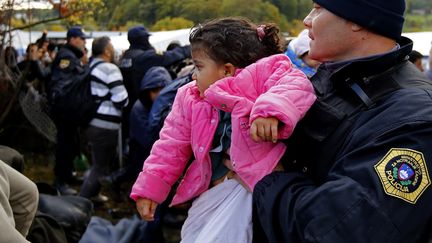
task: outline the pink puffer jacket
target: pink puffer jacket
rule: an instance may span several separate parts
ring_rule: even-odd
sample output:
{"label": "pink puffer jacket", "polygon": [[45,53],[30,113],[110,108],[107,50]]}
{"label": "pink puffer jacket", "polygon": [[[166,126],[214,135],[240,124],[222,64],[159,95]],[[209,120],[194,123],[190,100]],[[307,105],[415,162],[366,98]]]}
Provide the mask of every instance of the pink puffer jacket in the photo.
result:
{"label": "pink puffer jacket", "polygon": [[259,117],[275,117],[283,124],[280,128],[278,134],[280,139],[289,138],[296,124],[304,115],[316,99],[312,85],[302,72],[294,68],[287,56],[281,54],[264,58],[245,68],[237,71],[233,77],[228,77],[218,81],[206,90],[204,99],[200,98],[195,82],[190,83],[180,89],[175,99],[172,110],[166,119],[158,141],[154,145],[150,155],[144,163],[143,171],[139,175],[132,189],[131,196],[134,200],[141,198],[147,198],[160,203],[165,200],[173,184],[184,174],[183,178],[172,201],[172,205],[180,204],[198,196],[209,188],[211,176],[211,162],[209,154],[219,119],[218,109],[231,113],[232,129],[230,155],[233,168],[247,187],[252,190],[257,182],[272,171],[284,153],[286,148],[282,142],[275,143],[269,142],[256,143],[250,137],[249,128],[252,121]]}

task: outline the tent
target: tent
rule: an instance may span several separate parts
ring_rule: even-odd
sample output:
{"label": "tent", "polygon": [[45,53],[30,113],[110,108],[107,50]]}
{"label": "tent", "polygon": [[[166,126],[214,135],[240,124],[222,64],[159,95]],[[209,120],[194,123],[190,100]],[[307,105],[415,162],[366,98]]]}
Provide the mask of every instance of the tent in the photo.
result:
{"label": "tent", "polygon": [[[181,30],[165,31],[155,32],[151,32],[151,36],[149,38],[151,45],[159,52],[165,51],[167,47],[171,42],[176,41],[180,43],[181,45],[185,45],[189,44],[189,35],[190,29],[179,29]],[[110,36],[113,46],[117,53],[121,53],[129,48],[129,43],[127,39],[127,33],[120,35]],[[93,39],[89,39],[86,44],[87,49],[91,51],[91,43]]]}
{"label": "tent", "polygon": [[[168,31],[151,32],[151,35],[149,39],[150,42],[155,48],[159,53],[165,51],[167,46],[173,41],[178,41],[181,45],[185,45],[189,44],[189,35],[190,29],[182,29],[178,30]],[[129,48],[129,43],[127,39],[127,32],[91,32],[87,33],[91,38],[87,39],[86,44],[86,48],[91,51],[92,40],[96,37],[103,36],[105,35],[110,37],[113,45],[118,55]],[[34,42],[42,36],[42,32],[38,31],[34,31],[30,32],[17,30],[11,33],[12,39],[12,46],[16,48],[20,56],[24,55],[27,45]],[[66,32],[48,32],[48,39],[64,40],[66,36]]]}
{"label": "tent", "polygon": [[413,50],[415,50],[419,52],[424,56],[428,56],[432,46],[432,32],[414,32],[410,33],[403,33],[403,36],[410,38],[414,43]]}
{"label": "tent", "polygon": [[432,48],[432,32],[414,32],[412,33],[403,33],[403,36],[410,38],[413,42],[413,50],[415,50],[421,53],[424,57],[422,61],[423,65],[425,69],[429,69],[429,58],[430,52]]}

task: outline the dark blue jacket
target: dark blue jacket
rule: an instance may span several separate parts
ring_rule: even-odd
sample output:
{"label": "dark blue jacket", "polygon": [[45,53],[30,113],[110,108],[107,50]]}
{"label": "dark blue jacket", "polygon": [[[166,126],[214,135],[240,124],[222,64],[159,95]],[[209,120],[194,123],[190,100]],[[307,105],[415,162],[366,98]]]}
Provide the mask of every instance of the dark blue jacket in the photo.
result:
{"label": "dark blue jacket", "polygon": [[152,104],[148,96],[150,95],[146,91],[157,88],[162,88],[170,84],[172,81],[171,77],[169,73],[165,68],[161,67],[151,67],[141,81],[140,86],[140,93],[146,96],[137,100],[133,106],[131,111],[130,118],[130,139],[136,141],[144,148],[149,150],[154,142],[150,139],[148,134],[150,133],[148,125],[149,116],[151,116],[150,111],[152,107]]}
{"label": "dark blue jacket", "polygon": [[[52,64],[51,77],[50,81],[48,83],[47,87],[48,101],[53,102],[55,94],[63,91],[63,85],[76,80],[82,80],[86,74],[88,66],[83,66],[80,58],[84,55],[82,51],[72,45],[66,44],[60,50],[57,54]],[[56,116],[58,114],[52,114]]]}
{"label": "dark blue jacket", "polygon": [[190,46],[186,46],[182,47],[178,47],[172,50],[164,52],[163,54],[158,54],[155,49],[151,48],[146,50],[138,48],[131,48],[127,50],[121,58],[119,66],[122,72],[124,83],[128,93],[131,104],[135,104],[134,103],[138,97],[139,89],[140,82],[144,76],[145,73],[152,67],[157,66],[161,66],[166,67],[175,63],[183,60],[187,58],[191,57]]}
{"label": "dark blue jacket", "polygon": [[191,74],[179,78],[175,80],[169,85],[162,89],[159,95],[153,104],[151,109],[149,118],[148,123],[149,134],[150,140],[154,143],[159,137],[159,133],[163,126],[164,121],[168,114],[171,110],[173,102],[179,88],[188,83],[192,81],[192,75]]}
{"label": "dark blue jacket", "polygon": [[176,94],[178,89],[179,88],[192,80],[190,75],[175,80],[163,88],[149,110],[140,100],[136,101],[131,112],[130,121],[130,138],[139,142],[142,147],[149,151],[154,142],[159,138],[159,132],[163,125],[164,120],[170,111]]}
{"label": "dark blue jacket", "polygon": [[432,217],[432,189],[430,185],[430,176],[432,169],[432,84],[405,58],[412,49],[412,41],[402,37],[401,49],[384,55],[361,59],[341,64],[337,66],[323,64],[312,79],[318,97],[317,101],[299,124],[291,138],[287,142],[287,153],[283,161],[287,172],[275,172],[263,178],[254,188],[254,242],[318,242],[333,243],[348,242],[352,243],[417,242],[425,242],[431,229]]}

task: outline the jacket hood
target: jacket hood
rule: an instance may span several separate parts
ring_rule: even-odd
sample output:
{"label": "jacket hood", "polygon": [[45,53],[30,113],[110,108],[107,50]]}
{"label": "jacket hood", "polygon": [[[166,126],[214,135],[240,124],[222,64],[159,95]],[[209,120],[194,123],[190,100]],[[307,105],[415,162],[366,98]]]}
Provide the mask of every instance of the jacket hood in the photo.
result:
{"label": "jacket hood", "polygon": [[169,73],[164,67],[156,66],[158,67],[153,67],[148,70],[141,81],[140,86],[140,92],[150,89],[158,88],[162,88],[171,83],[172,81],[171,75]]}

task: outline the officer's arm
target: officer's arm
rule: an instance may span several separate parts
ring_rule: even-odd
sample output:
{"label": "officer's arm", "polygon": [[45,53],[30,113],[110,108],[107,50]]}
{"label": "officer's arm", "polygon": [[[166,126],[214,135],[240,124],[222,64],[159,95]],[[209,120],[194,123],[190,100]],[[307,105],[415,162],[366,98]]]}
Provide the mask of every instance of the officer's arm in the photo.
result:
{"label": "officer's arm", "polygon": [[191,57],[191,50],[189,45],[181,47],[174,48],[173,50],[172,50],[164,52],[162,55],[159,55],[155,58],[159,59],[155,62],[160,64],[158,64],[158,65],[166,67],[175,63]]}
{"label": "officer's arm", "polygon": [[[353,151],[337,161],[328,175],[327,181],[318,185],[301,172],[275,172],[263,178],[256,186],[254,190],[255,224],[259,224],[269,242],[373,242],[417,242],[432,214],[432,208],[429,204],[432,200],[432,193],[429,176],[432,168],[432,153],[430,147],[432,143],[432,129],[430,123],[418,125],[403,126],[377,138],[366,142],[361,146],[352,146],[349,151]],[[413,170],[406,170],[401,163],[394,163],[399,157],[405,155],[413,156],[406,162]],[[412,179],[403,181],[403,177]],[[408,171],[405,175],[402,170]]]}

